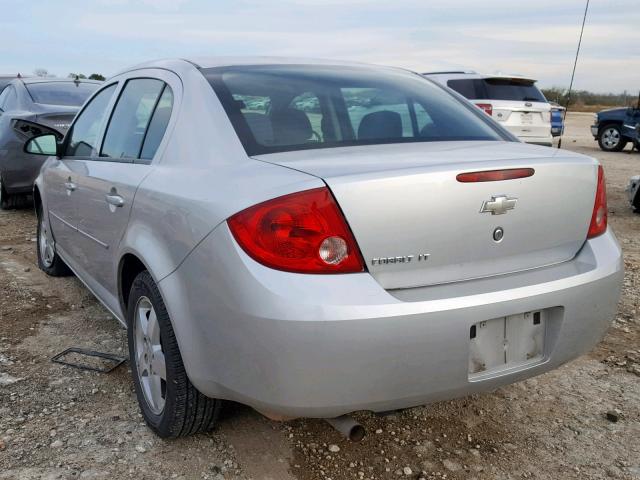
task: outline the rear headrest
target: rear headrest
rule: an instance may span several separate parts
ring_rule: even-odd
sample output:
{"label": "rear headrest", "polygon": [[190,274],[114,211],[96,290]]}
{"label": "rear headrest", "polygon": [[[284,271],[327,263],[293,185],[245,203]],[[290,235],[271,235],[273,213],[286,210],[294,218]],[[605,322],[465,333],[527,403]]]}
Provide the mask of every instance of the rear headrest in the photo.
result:
{"label": "rear headrest", "polygon": [[365,140],[387,138],[397,138],[402,137],[402,122],[400,114],[396,112],[388,111],[384,110],[367,114],[362,119],[358,129],[358,140]]}
{"label": "rear headrest", "polygon": [[274,138],[275,145],[293,145],[302,144],[311,138],[313,132],[311,124],[307,115],[298,109],[288,108],[280,111],[275,111],[270,114]]}
{"label": "rear headrest", "polygon": [[248,112],[243,114],[244,118],[253,134],[255,139],[259,144],[266,145],[272,145],[274,136],[270,118],[264,114],[253,112]]}

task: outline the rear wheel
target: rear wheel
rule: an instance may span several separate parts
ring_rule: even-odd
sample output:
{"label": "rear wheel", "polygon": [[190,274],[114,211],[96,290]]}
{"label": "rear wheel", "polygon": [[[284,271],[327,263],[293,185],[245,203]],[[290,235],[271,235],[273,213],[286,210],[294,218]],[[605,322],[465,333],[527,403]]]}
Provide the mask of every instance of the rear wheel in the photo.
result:
{"label": "rear wheel", "polygon": [[209,398],[200,393],[190,381],[187,376],[169,316],[157,286],[149,273],[144,271],[135,278],[129,296],[127,314],[130,367],[139,404],[146,423],[160,436],[164,438],[184,436],[210,430],[216,422],[221,404],[220,400]]}
{"label": "rear wheel", "polygon": [[617,125],[610,124],[602,127],[599,132],[598,141],[600,148],[605,151],[619,151],[623,150],[627,143],[627,140],[623,136],[620,127]]}
{"label": "rear wheel", "polygon": [[7,194],[7,193],[2,182],[2,178],[0,175],[0,209],[5,210],[9,210],[7,209],[13,208],[13,201],[11,196]]}
{"label": "rear wheel", "polygon": [[2,178],[0,174],[0,210],[7,210],[19,208],[24,208],[28,204],[29,196],[26,194],[8,194],[2,182]]}
{"label": "rear wheel", "polygon": [[43,214],[42,205],[38,203],[36,210],[38,222],[37,227],[37,251],[38,267],[50,276],[66,276],[71,274],[70,270],[56,252],[55,247],[55,242],[51,233],[48,222],[45,215]]}

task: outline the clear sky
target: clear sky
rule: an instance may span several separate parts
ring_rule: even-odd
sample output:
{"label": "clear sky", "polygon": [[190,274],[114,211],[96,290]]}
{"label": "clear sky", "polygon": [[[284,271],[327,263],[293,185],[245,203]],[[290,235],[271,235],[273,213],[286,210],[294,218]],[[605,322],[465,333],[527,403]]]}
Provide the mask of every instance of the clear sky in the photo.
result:
{"label": "clear sky", "polygon": [[[383,1],[341,0],[36,0],[29,1],[0,0],[0,73],[32,73],[35,68],[44,68],[57,76],[66,76],[69,72],[113,74],[125,67],[155,58],[212,55],[285,55],[345,59],[400,66],[421,71],[465,68],[487,73],[517,73],[538,78],[542,86],[568,86],[585,0],[387,0]],[[634,96],[640,88],[640,0],[592,0],[574,88],[603,92],[628,90]]]}

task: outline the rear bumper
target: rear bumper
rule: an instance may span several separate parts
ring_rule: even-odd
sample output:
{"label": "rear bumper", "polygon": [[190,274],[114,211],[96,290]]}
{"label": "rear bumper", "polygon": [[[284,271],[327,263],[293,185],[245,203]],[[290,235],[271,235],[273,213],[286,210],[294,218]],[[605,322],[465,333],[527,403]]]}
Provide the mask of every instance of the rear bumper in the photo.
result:
{"label": "rear bumper", "polygon": [[[191,253],[179,269],[158,283],[172,319],[187,372],[192,382],[206,395],[238,401],[262,410],[288,416],[332,417],[357,410],[383,411],[413,406],[488,390],[551,370],[591,349],[605,333],[615,312],[623,274],[623,264],[619,246],[611,231],[587,242],[573,261],[511,275],[445,285],[386,292],[368,273],[331,276],[290,274],[265,268],[247,257],[235,244],[225,223],[220,226]],[[469,327],[479,321],[548,308],[554,311],[546,325],[544,357],[537,363],[494,371],[478,380],[469,380]]]}

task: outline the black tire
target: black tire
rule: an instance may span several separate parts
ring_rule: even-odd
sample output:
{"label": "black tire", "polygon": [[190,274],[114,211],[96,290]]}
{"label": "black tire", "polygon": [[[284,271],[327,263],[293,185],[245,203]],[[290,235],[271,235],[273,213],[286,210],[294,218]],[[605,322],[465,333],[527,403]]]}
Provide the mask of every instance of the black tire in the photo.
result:
{"label": "black tire", "polygon": [[1,174],[0,177],[0,210],[8,210],[14,208],[14,196],[8,194],[5,189],[3,184]]}
{"label": "black tire", "polygon": [[41,235],[44,227],[42,223],[46,220],[43,217],[42,205],[38,204],[36,207],[37,223],[37,235],[36,239],[38,267],[47,274],[54,277],[60,277],[72,275],[72,272],[60,257],[55,251],[55,241],[51,247],[53,254],[52,260],[49,261],[44,258],[43,245],[41,241]]}
{"label": "black tire", "polygon": [[[209,431],[214,427],[220,412],[222,401],[203,396],[190,381],[186,373],[170,318],[157,286],[148,271],[143,271],[134,280],[129,295],[127,312],[127,324],[130,366],[138,402],[144,419],[151,429],[162,438],[174,438]],[[155,312],[160,330],[160,339],[166,367],[166,379],[164,387],[164,407],[158,415],[154,413],[143,392],[136,361],[134,322],[138,304],[144,296],[150,301]]]}
{"label": "black tire", "polygon": [[[627,144],[627,140],[623,137],[621,129],[619,125],[615,124],[606,124],[601,127],[598,133],[598,143],[600,147],[603,151],[610,152],[618,152],[623,150]],[[607,136],[613,133],[620,139],[617,144],[613,144],[608,140]]]}

